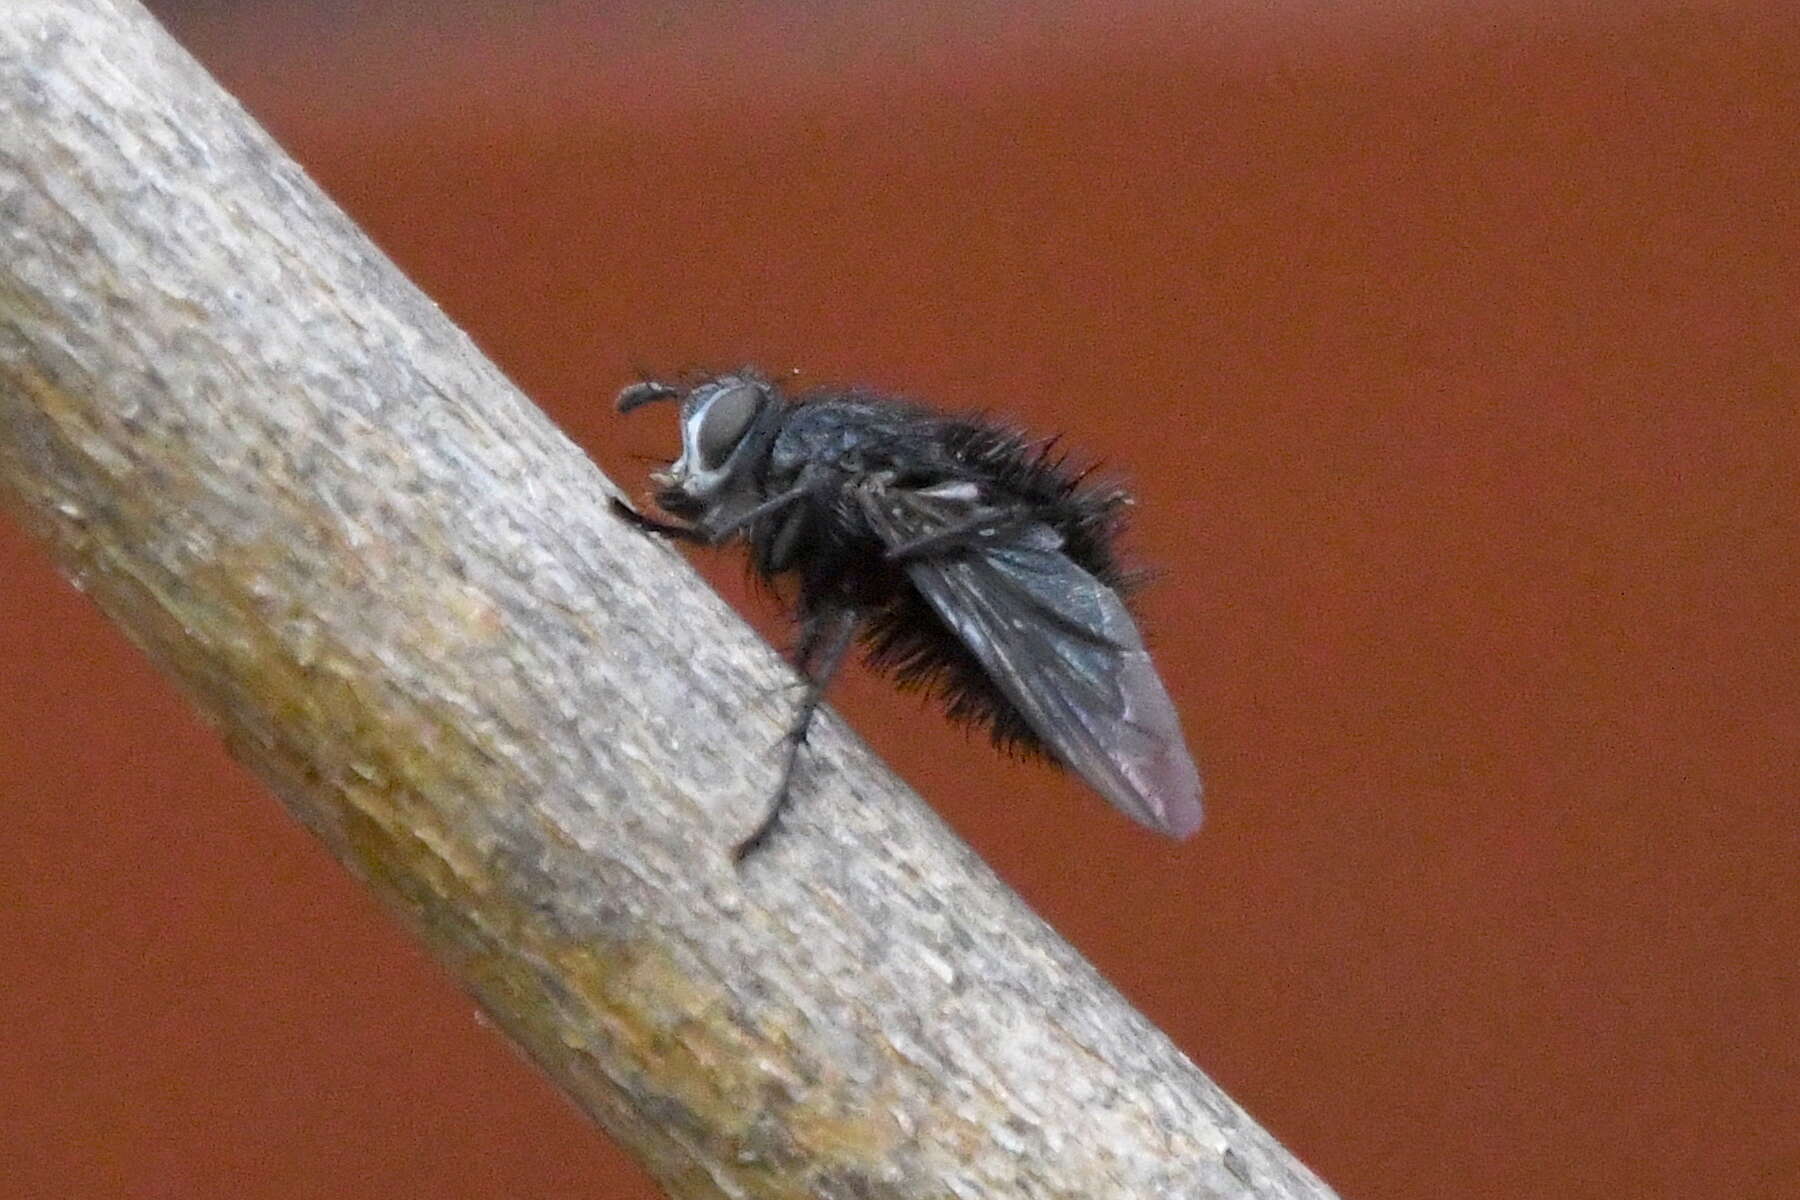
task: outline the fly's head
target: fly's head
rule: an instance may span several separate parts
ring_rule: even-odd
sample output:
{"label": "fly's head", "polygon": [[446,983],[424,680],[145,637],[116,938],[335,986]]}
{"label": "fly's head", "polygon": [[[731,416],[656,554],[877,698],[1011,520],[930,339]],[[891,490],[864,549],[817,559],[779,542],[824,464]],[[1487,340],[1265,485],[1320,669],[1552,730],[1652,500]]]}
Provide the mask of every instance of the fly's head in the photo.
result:
{"label": "fly's head", "polygon": [[760,499],[760,485],[769,449],[780,422],[782,402],[767,382],[750,375],[723,375],[703,382],[686,391],[663,383],[645,382],[626,387],[615,400],[616,409],[623,414],[654,401],[680,399],[681,453],[667,468],[650,473],[656,504],[668,513],[689,521],[705,517],[723,521],[754,506]]}

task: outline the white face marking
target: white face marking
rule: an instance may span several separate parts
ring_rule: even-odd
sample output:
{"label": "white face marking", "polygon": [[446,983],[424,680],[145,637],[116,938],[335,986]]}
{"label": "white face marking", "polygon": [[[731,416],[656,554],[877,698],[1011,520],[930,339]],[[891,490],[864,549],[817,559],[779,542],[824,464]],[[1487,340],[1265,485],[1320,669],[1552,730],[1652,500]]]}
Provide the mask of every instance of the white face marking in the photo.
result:
{"label": "white face marking", "polygon": [[[696,498],[706,498],[721,488],[729,477],[731,461],[743,436],[754,419],[762,398],[755,384],[738,381],[730,385],[715,387],[681,422],[682,453],[667,471],[685,493]],[[717,413],[713,409],[722,403],[726,407]],[[709,430],[709,419],[716,424]]]}

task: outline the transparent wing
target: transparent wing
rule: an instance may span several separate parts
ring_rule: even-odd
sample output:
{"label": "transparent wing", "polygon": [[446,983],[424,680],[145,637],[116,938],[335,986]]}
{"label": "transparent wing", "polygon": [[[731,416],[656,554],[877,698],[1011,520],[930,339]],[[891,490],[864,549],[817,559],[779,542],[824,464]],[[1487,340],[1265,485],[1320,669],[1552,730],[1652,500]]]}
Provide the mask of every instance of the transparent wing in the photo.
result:
{"label": "transparent wing", "polygon": [[878,534],[893,548],[934,543],[933,553],[904,559],[910,580],[1057,757],[1127,815],[1153,829],[1178,838],[1190,835],[1202,823],[1201,783],[1183,736],[1177,714],[1122,599],[1063,553],[1061,536],[1044,524],[1006,521],[1001,513],[969,535],[943,544],[946,530],[983,525],[981,510],[955,487],[921,491],[876,487],[861,488],[862,504]]}

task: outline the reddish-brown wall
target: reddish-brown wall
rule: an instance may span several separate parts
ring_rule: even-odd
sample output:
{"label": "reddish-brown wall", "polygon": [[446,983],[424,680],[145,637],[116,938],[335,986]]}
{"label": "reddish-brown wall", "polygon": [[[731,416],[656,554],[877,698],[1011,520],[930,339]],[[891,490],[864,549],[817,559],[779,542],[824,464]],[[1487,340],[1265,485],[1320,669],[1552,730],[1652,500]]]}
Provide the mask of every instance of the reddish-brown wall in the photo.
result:
{"label": "reddish-brown wall", "polygon": [[[754,362],[1002,411],[1086,445],[1136,479],[1140,555],[1165,569],[1146,614],[1210,784],[1211,822],[1188,846],[1160,844],[1045,770],[1010,765],[866,678],[849,682],[840,707],[986,857],[1235,1096],[1344,1192],[1359,1198],[1800,1196],[1800,710],[1796,502],[1800,500],[1800,8],[1758,0],[1697,4],[1051,4],[1029,19],[998,5],[792,6],[749,19],[730,6],[555,7],[442,4],[435,16],[347,20],[164,2],[187,41],[420,283],[628,486],[671,441],[666,417],[619,424],[603,401],[638,370]],[[0,557],[0,1197],[637,1197],[650,1184],[543,1085],[10,526]],[[734,560],[708,572],[741,597]]]}

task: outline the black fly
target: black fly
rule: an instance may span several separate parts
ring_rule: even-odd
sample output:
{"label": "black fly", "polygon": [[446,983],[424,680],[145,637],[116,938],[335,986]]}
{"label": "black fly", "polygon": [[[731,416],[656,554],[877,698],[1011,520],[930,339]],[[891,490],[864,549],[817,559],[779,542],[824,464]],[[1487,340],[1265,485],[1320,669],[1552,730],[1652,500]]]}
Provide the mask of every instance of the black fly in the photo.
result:
{"label": "black fly", "polygon": [[764,819],[735,851],[740,860],[770,835],[787,801],[797,756],[826,687],[859,634],[870,665],[942,698],[952,718],[986,725],[1001,746],[1044,755],[1078,774],[1124,813],[1162,834],[1185,838],[1201,823],[1200,782],[1172,706],[1122,598],[1133,578],[1113,557],[1125,492],[1086,483],[1046,446],[981,420],[940,415],[914,405],[855,391],[788,396],[764,377],[748,371],[711,378],[687,389],[650,381],[624,388],[615,404],[622,414],[654,401],[680,399],[682,454],[652,477],[657,505],[682,523],[655,520],[614,501],[620,515],[645,531],[700,544],[747,541],[754,570],[766,580],[791,579],[799,639],[793,658],[807,685],[788,735],[779,786]]}

